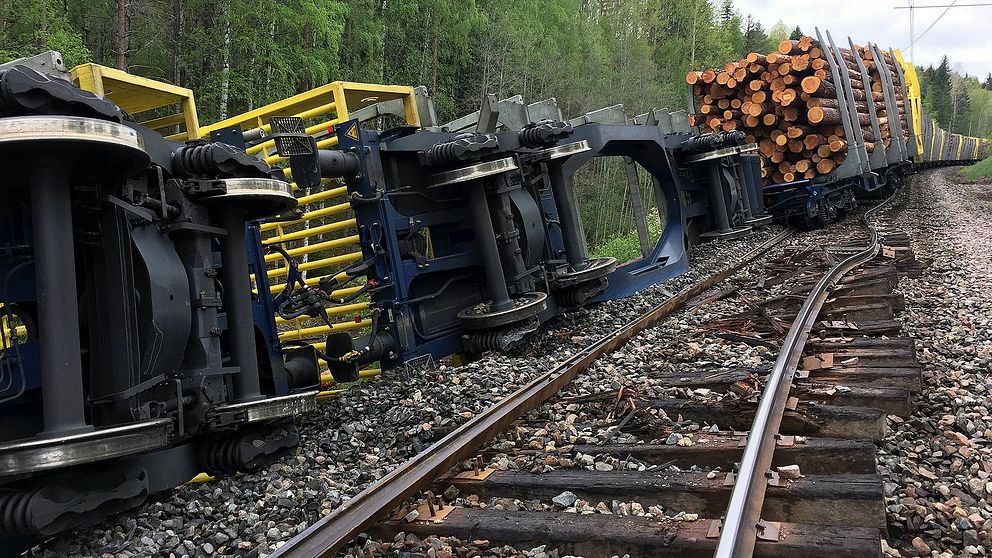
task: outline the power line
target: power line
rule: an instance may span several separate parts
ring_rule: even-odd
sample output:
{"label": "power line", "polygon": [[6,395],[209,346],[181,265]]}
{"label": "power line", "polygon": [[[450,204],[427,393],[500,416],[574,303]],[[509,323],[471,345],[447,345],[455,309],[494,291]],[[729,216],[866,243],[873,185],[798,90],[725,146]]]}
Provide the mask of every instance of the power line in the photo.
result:
{"label": "power line", "polygon": [[[915,12],[913,2],[913,0],[907,0],[908,6],[910,10],[910,37],[911,43],[915,40]],[[910,50],[910,61],[915,64],[915,50],[911,44]]]}
{"label": "power line", "polygon": [[[947,5],[942,13],[918,36],[914,38],[908,47],[904,47],[903,51],[904,50],[911,47],[938,23],[949,10],[957,4],[957,0],[953,0],[951,4]],[[921,6],[915,6],[918,8]]]}
{"label": "power line", "polygon": [[[952,0],[951,4],[914,5],[912,0],[907,0],[908,6],[895,6],[894,9],[906,9],[910,10],[910,36],[911,42],[909,46],[902,49],[910,48],[910,60],[916,59],[912,48],[918,40],[924,36],[928,31],[934,27],[947,12],[951,7],[973,7],[992,6],[992,2],[977,2],[962,4],[958,4],[957,0]],[[916,9],[924,9],[927,8],[944,8],[944,10],[925,31],[918,36],[914,36],[914,15]]]}
{"label": "power line", "polygon": [[979,3],[957,4],[956,3],[935,5],[897,6],[893,9],[911,9],[939,8],[962,7],[971,7],[992,6],[992,2],[986,2],[984,3]]}

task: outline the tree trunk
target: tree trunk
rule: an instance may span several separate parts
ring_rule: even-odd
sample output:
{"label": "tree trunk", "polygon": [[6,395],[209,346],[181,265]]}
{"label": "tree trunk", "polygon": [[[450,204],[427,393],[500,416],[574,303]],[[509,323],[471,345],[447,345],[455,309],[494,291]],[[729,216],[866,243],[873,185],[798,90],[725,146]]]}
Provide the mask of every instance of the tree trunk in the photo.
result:
{"label": "tree trunk", "polygon": [[219,119],[223,120],[227,118],[228,101],[230,82],[231,31],[230,14],[230,0],[225,0],[222,4],[222,23],[225,27],[224,40],[222,51],[222,59],[220,91],[219,110]]}
{"label": "tree trunk", "polygon": [[266,59],[265,93],[271,92],[272,73],[273,75],[272,47],[275,43],[275,18],[273,18],[270,23],[269,32],[269,52]]}
{"label": "tree trunk", "polygon": [[185,35],[185,12],[183,9],[183,0],[173,0],[173,23],[172,50],[173,66],[172,77],[173,83],[178,85],[183,83],[181,64],[181,55],[183,43],[183,38]]}
{"label": "tree trunk", "polygon": [[635,226],[638,236],[642,257],[646,257],[652,253],[653,246],[649,237],[649,231],[646,214],[646,210],[639,182],[636,163],[629,157],[624,158],[627,182],[627,186],[631,199],[631,204],[635,221]]}
{"label": "tree trunk", "polygon": [[119,70],[127,71],[127,58],[129,38],[128,19],[128,0],[116,0],[115,5],[115,22],[114,37],[115,65]]}

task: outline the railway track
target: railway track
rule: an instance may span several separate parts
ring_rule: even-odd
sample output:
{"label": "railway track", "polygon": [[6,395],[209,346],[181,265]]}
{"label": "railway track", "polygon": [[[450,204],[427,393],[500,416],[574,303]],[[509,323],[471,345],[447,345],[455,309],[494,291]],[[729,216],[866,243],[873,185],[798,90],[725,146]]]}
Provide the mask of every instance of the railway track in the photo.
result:
{"label": "railway track", "polygon": [[[886,527],[881,481],[875,471],[874,445],[884,434],[887,415],[908,416],[911,392],[921,387],[910,340],[898,338],[900,298],[892,292],[900,272],[914,271],[906,237],[877,224],[877,207],[863,216],[868,230],[824,240],[824,245],[787,248],[749,277],[732,279],[741,265],[758,260],[790,235],[781,233],[749,253],[743,261],[689,287],[585,349],[440,440],[276,550],[271,557],[330,556],[351,544],[355,554],[414,546],[433,536],[434,553],[468,544],[478,553],[495,544],[523,549],[544,546],[562,553],[589,556],[628,555],[825,555],[839,551],[858,556],[879,556],[879,532]],[[775,362],[755,369],[647,370],[652,388],[632,383],[612,391],[567,397],[560,393],[576,376],[677,310],[704,315],[697,335],[763,349]],[[605,439],[559,432],[536,408],[551,400],[571,411],[566,422],[578,434],[605,427]],[[659,386],[689,395],[683,398],[653,397]]]}

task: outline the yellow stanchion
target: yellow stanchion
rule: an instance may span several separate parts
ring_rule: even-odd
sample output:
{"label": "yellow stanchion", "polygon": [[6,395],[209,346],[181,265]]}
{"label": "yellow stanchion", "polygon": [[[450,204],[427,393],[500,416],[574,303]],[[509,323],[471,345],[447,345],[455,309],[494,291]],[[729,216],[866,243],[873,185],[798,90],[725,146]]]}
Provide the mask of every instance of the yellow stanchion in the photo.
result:
{"label": "yellow stanchion", "polygon": [[347,194],[347,186],[339,186],[341,187],[332,188],[313,194],[299,197],[297,200],[299,205],[303,205]]}
{"label": "yellow stanchion", "polygon": [[[357,312],[369,309],[370,307],[370,302],[363,302],[361,303],[357,303],[333,306],[326,308],[327,315],[345,314],[351,312]],[[305,317],[287,320],[276,315],[275,321],[277,325],[288,324],[297,324],[304,320],[313,319],[308,317]]]}
{"label": "yellow stanchion", "polygon": [[[307,238],[341,230],[352,228],[357,226],[357,220],[353,218],[349,219],[298,231],[273,235],[265,238],[263,242],[266,244],[271,244],[279,242],[287,242]],[[275,227],[279,229],[282,227]]]}
{"label": "yellow stanchion", "polygon": [[260,228],[263,233],[281,227],[302,223],[309,220],[316,219],[348,211],[351,209],[350,203],[342,203],[308,212],[303,214],[300,219],[289,221],[284,221],[276,223],[265,223]]}
{"label": "yellow stanchion", "polygon": [[[359,244],[359,235],[352,235],[347,237],[321,242],[287,250],[286,253],[291,257],[295,257],[301,255],[314,253],[334,248],[351,245],[355,245]],[[272,253],[264,256],[266,262],[280,261],[284,260],[282,254],[276,253]]]}
{"label": "yellow stanchion", "polygon": [[[279,340],[288,340],[325,335],[333,331],[343,331],[359,329],[371,326],[373,320],[366,318],[357,322],[353,321],[349,322],[336,322],[331,324],[331,326],[324,325],[312,327],[301,327],[297,329],[284,331],[279,333]],[[316,347],[319,345],[326,345],[325,342],[320,344],[312,344]]]}
{"label": "yellow stanchion", "polygon": [[[354,252],[341,255],[309,261],[299,265],[299,269],[303,271],[354,262],[362,259],[362,252]],[[273,269],[267,271],[267,276],[271,278],[286,275],[288,274],[288,267]]]}

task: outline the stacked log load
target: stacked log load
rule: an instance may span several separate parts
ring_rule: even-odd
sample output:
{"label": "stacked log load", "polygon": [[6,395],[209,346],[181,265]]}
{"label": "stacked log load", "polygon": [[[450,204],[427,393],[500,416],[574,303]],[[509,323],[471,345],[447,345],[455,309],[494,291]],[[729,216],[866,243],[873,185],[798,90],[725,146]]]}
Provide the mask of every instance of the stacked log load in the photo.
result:
{"label": "stacked log load", "polygon": [[[883,87],[881,82],[877,64],[875,64],[872,50],[868,47],[863,47],[856,44],[855,48],[863,63],[868,72],[872,90],[882,93]],[[886,110],[886,105],[883,99],[875,102],[875,111],[878,118],[881,138],[884,147],[887,149],[891,146],[891,133],[888,116]],[[894,75],[893,71],[890,75]]]}
{"label": "stacked log load", "polygon": [[[894,85],[894,93],[900,122],[905,122],[906,108],[902,93],[902,83],[900,75],[895,66],[896,62],[892,58],[891,52],[882,51],[884,66]],[[879,93],[883,91],[878,71],[880,66],[876,63],[871,48],[855,45],[856,49],[862,58],[864,64],[869,73],[872,90]],[[882,134],[885,139],[884,146],[889,147],[891,138],[885,138],[889,131],[888,121],[886,119],[885,130]],[[905,124],[902,128],[903,141],[909,142],[909,129]],[[886,117],[884,101],[880,113],[876,107],[879,118]]]}
{"label": "stacked log load", "polygon": [[[842,124],[841,111],[827,56],[817,41],[807,36],[797,40],[784,40],[775,52],[767,54],[751,53],[745,58],[720,68],[689,72],[686,78],[697,100],[698,113],[691,116],[691,124],[700,126],[703,132],[738,130],[745,132],[748,142],[758,144],[762,162],[762,174],[765,184],[775,184],[827,175],[837,168],[847,156],[849,142]],[[882,91],[865,90],[865,81],[858,68],[854,53],[847,49],[840,50],[850,77],[858,118],[868,152],[873,152],[876,140],[871,128],[867,102],[884,103]]]}

